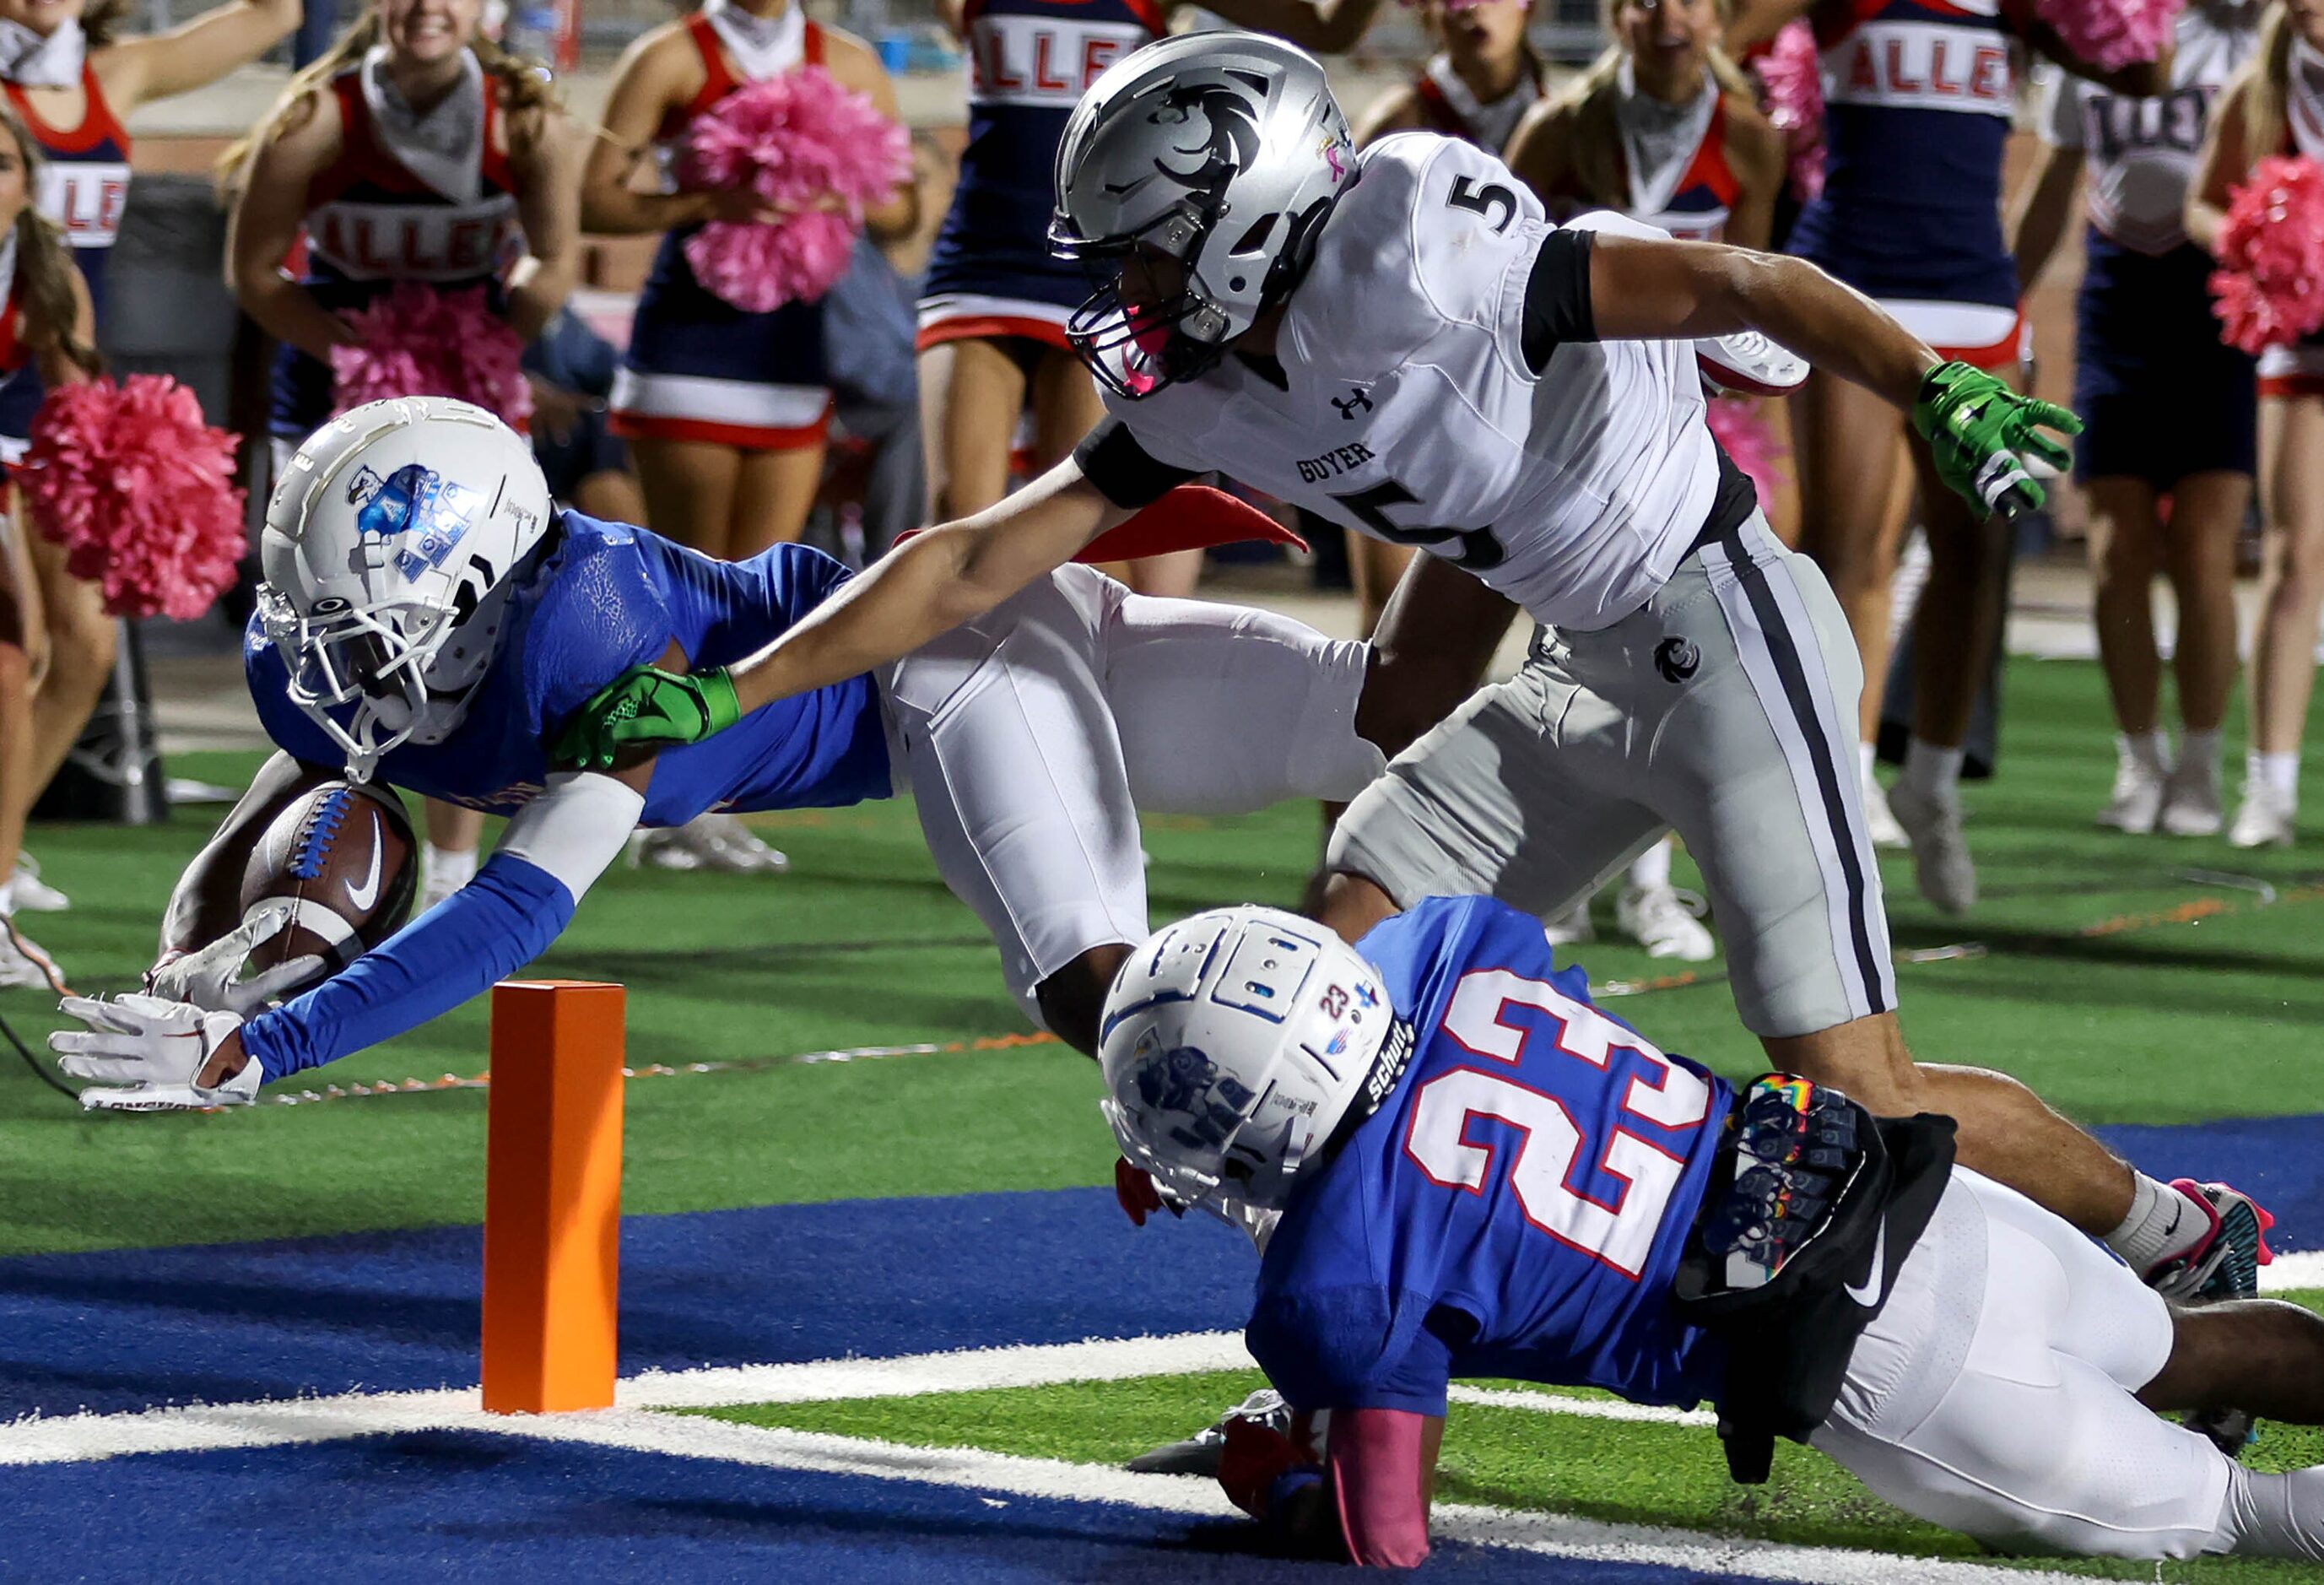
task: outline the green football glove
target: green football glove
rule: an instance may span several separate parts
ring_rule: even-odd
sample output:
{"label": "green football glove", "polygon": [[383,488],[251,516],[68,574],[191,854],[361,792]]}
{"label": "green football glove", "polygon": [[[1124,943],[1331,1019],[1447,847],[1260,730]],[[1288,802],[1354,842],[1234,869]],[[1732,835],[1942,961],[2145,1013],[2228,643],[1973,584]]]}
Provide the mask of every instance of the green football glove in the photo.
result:
{"label": "green football glove", "polygon": [[697,742],[736,723],[742,714],[733,684],[724,668],[696,675],[676,675],[651,666],[632,668],[601,690],[584,705],[557,741],[553,755],[559,763],[583,769],[611,769],[618,752],[629,746],[650,743],[684,744]]}
{"label": "green football glove", "polygon": [[2040,430],[2047,429],[2070,437],[2081,432],[2081,420],[2063,408],[2016,393],[1999,379],[1958,361],[1933,367],[1923,379],[1913,412],[1914,428],[1930,442],[1940,477],[1982,514],[2015,514],[2043,505],[2046,493],[2026,470],[2024,458],[2028,455],[2062,471],[2072,460],[2067,447]]}

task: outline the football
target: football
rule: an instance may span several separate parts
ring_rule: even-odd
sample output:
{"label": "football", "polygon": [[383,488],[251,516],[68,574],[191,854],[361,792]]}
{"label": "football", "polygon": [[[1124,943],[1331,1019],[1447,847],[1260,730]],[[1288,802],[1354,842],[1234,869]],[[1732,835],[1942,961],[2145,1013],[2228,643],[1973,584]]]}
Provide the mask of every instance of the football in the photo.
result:
{"label": "football", "polygon": [[293,925],[259,945],[248,962],[254,972],[303,955],[320,954],[335,972],[399,929],[410,913],[418,876],[417,847],[407,814],[394,795],[375,793],[341,780],[320,785],[300,795],[275,817],[250,855],[243,878],[240,903],[245,922],[256,909],[290,906]]}

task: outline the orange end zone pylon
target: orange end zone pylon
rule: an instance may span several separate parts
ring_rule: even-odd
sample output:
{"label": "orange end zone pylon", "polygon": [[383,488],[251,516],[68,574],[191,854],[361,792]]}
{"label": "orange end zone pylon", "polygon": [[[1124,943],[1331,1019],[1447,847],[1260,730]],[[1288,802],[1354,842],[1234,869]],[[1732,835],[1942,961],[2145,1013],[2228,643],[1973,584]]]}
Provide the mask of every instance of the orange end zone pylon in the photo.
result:
{"label": "orange end zone pylon", "polygon": [[616,1368],[616,1294],[623,1095],[623,988],[616,984],[563,981],[507,981],[493,988],[481,1373],[483,1406],[491,1413],[536,1413],[607,1407],[613,1404]]}

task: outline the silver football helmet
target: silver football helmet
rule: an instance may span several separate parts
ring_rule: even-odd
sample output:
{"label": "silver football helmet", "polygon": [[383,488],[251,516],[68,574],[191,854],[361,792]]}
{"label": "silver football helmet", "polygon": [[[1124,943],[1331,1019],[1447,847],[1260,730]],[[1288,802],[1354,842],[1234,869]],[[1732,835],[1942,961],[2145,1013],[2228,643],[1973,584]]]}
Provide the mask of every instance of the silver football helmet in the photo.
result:
{"label": "silver football helmet", "polygon": [[368,781],[382,756],[405,742],[440,742],[459,723],[496,650],[513,575],[546,534],[553,511],[547,483],[526,442],[485,410],[448,399],[414,397],[366,403],[342,415],[309,437],[275,485],[261,539],[260,620],[287,667],[290,696],[343,751],[350,778]]}
{"label": "silver football helmet", "polygon": [[[1069,320],[1067,340],[1106,387],[1133,399],[1204,372],[1264,312],[1287,298],[1312,255],[1315,235],[1354,168],[1351,131],[1318,60],[1282,40],[1243,32],[1204,32],[1160,39],[1116,61],[1083,95],[1059,143],[1050,244],[1054,253],[1086,263],[1099,286]],[[1124,271],[1141,257],[1171,261],[1125,288]]]}
{"label": "silver football helmet", "polygon": [[1101,1024],[1099,1057],[1108,1097],[1100,1103],[1125,1157],[1176,1203],[1208,1212],[1236,1226],[1251,1225],[1250,1212],[1280,1211],[1299,1178],[1320,1167],[1338,1133],[1370,1116],[1392,1091],[1412,1054],[1412,1029],[1398,1019],[1379,972],[1329,929],[1278,909],[1250,906],[1197,914],[1157,934],[1133,951],[1111,986]]}

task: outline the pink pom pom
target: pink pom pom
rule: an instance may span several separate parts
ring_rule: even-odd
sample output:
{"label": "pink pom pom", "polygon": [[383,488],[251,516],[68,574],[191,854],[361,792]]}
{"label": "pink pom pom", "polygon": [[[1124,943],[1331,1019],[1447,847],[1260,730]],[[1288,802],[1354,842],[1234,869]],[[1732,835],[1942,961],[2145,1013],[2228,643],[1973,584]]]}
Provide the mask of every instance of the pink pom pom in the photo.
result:
{"label": "pink pom pom", "polygon": [[681,182],[693,191],[748,189],[769,204],[797,210],[779,223],[712,222],[687,239],[685,253],[701,284],[722,299],[748,312],[768,312],[785,302],[819,299],[844,273],[865,206],[883,201],[910,175],[909,140],[903,128],[880,114],[867,97],[844,88],[820,68],[809,67],[743,88],[724,97],[690,124],[680,166]]}
{"label": "pink pom pom", "polygon": [[2034,14],[2056,32],[2070,54],[2109,71],[2157,59],[2165,42],[2172,38],[2184,0],[2038,0]]}
{"label": "pink pom pom", "polygon": [[68,384],[51,390],[35,416],[19,475],[31,519],[44,535],[66,548],[71,574],[101,586],[107,613],[135,618],[160,613],[180,621],[199,617],[235,580],[236,566],[245,550],[243,490],[232,484],[236,438],[206,424],[193,392],[164,375],[132,374],[117,387],[109,380]]}
{"label": "pink pom pom", "polygon": [[1711,431],[1736,465],[1752,480],[1763,509],[1775,499],[1781,479],[1776,468],[1788,451],[1777,439],[1758,400],[1718,395],[1708,401],[1706,417]]}
{"label": "pink pom pom", "polygon": [[1803,203],[1820,195],[1823,185],[1824,109],[1819,54],[1810,24],[1799,20],[1782,28],[1766,51],[1752,63],[1764,90],[1765,107],[1773,125],[1784,135],[1789,153],[1789,183],[1794,197]]}
{"label": "pink pom pom", "polygon": [[335,414],[372,401],[417,395],[447,396],[483,407],[513,427],[522,429],[532,410],[531,392],[520,365],[521,345],[513,330],[490,309],[483,286],[447,290],[412,281],[398,281],[386,295],[344,316],[360,339],[331,349]]}
{"label": "pink pom pom", "polygon": [[2246,181],[2234,190],[2218,236],[2218,268],[2209,281],[2227,342],[2255,355],[2270,346],[2290,345],[2324,327],[2324,168],[2302,157],[2268,157],[2257,162]]}

